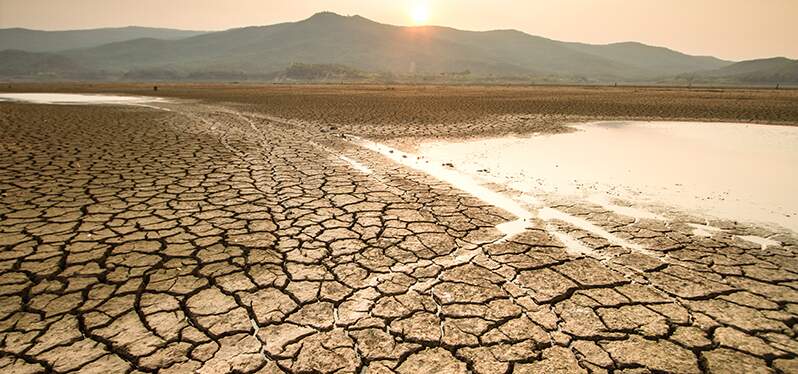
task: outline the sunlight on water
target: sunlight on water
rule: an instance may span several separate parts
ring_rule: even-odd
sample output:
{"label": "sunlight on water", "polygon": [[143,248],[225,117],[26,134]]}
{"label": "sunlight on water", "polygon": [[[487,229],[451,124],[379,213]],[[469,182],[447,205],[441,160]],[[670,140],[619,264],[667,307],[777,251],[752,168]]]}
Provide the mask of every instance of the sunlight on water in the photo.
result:
{"label": "sunlight on water", "polygon": [[25,102],[37,104],[121,104],[134,105],[158,102],[163,102],[164,100],[160,98],[130,96],[83,94],[40,93],[2,93],[0,96],[0,101],[12,101]]}
{"label": "sunlight on water", "polygon": [[[578,131],[567,134],[496,138],[464,142],[434,142],[421,145],[419,155],[435,163],[452,163],[458,171],[475,176],[485,176],[528,193],[552,193],[577,196],[599,202],[607,200],[594,196],[616,197],[635,202],[676,207],[689,211],[735,220],[774,223],[798,231],[798,198],[794,195],[798,188],[798,127],[718,123],[642,122],[599,122],[574,126]],[[630,215],[640,215],[631,209],[619,209]]]}

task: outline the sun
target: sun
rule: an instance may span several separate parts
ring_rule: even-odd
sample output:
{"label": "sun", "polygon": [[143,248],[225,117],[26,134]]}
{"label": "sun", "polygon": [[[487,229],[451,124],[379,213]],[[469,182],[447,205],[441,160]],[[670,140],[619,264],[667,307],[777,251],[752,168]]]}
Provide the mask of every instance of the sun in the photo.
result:
{"label": "sun", "polygon": [[422,25],[426,24],[429,20],[430,15],[428,3],[424,2],[418,2],[413,5],[411,9],[410,14],[412,20],[415,25]]}

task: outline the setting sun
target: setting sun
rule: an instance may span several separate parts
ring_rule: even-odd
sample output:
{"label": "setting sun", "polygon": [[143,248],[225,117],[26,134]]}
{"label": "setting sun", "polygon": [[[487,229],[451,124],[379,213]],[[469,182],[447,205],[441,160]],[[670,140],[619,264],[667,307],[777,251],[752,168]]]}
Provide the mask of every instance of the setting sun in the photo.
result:
{"label": "setting sun", "polygon": [[411,10],[411,18],[414,24],[418,25],[422,25],[427,23],[429,19],[430,14],[429,13],[429,8],[427,2],[419,2],[414,4]]}

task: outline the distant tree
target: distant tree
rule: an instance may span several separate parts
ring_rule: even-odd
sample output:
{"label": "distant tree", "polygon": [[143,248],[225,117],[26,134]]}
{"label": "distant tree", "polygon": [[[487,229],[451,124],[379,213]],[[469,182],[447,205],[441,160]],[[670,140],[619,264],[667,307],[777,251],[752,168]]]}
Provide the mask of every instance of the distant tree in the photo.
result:
{"label": "distant tree", "polygon": [[124,80],[142,81],[173,81],[182,79],[183,75],[174,70],[163,68],[151,68],[149,69],[141,69],[128,71],[123,77]]}
{"label": "distant tree", "polygon": [[316,64],[294,63],[286,69],[285,74],[287,78],[301,80],[350,79],[357,79],[365,77],[363,73],[356,69],[342,65],[334,64]]}

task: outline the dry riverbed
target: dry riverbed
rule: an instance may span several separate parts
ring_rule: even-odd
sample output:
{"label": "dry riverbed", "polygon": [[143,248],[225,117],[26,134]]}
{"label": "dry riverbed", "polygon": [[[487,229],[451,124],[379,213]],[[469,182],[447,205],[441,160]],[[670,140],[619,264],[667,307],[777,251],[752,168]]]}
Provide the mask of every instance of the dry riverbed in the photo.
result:
{"label": "dry riverbed", "polygon": [[[10,372],[256,372],[419,373],[658,372],[798,372],[798,235],[785,228],[730,219],[715,219],[674,206],[655,209],[620,195],[599,199],[514,185],[495,166],[486,174],[479,157],[457,159],[448,147],[436,149],[453,160],[445,162],[422,147],[429,140],[546,133],[553,138],[575,136],[566,124],[616,118],[722,121],[798,124],[797,94],[771,91],[671,92],[659,89],[532,88],[222,87],[162,86],[158,93],[168,99],[139,105],[51,105],[0,101],[0,370]],[[144,86],[23,86],[17,91],[114,93],[125,96],[148,95]],[[497,143],[511,155],[509,144]]]}

